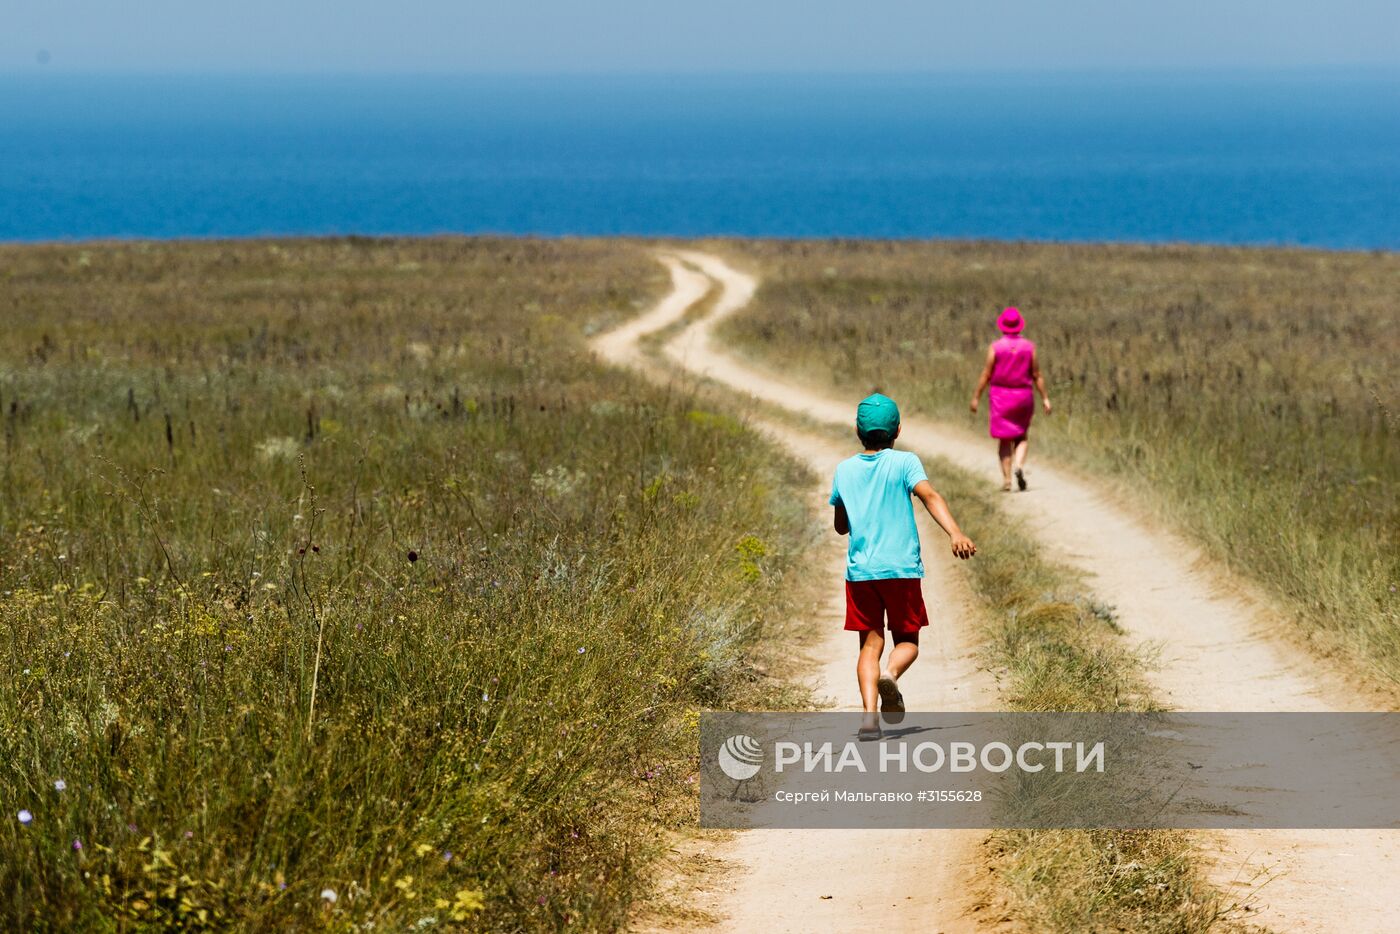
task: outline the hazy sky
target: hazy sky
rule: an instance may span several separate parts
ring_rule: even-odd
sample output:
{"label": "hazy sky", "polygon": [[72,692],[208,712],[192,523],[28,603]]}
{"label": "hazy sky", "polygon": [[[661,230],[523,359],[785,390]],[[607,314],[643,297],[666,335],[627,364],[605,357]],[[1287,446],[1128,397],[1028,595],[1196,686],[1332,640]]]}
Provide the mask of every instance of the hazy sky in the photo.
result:
{"label": "hazy sky", "polygon": [[854,0],[495,0],[0,0],[0,70],[14,71],[481,72],[774,71],[870,71],[1167,67],[1254,67],[1400,64],[1400,0]]}

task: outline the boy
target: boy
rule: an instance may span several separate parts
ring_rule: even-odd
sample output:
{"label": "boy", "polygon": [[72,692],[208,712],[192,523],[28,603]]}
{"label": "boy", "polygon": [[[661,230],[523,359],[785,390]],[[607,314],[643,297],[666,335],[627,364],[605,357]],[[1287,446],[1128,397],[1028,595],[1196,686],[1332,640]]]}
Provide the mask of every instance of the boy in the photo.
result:
{"label": "boy", "polygon": [[[858,679],[865,717],[858,736],[862,741],[881,737],[877,704],[889,723],[902,722],[905,707],[896,680],[917,658],[919,630],[929,622],[920,587],[924,572],[910,495],[920,499],[930,515],[949,536],[953,554],[962,560],[974,556],[977,547],[962,533],[941,496],[931,487],[918,456],[910,452],[892,450],[900,429],[900,414],[894,401],[878,393],[859,402],[855,430],[865,450],[837,465],[830,502],[833,507],[835,532],[849,536],[846,582],[847,608],[845,629],[859,633]],[[886,616],[894,645],[885,670],[880,670]]]}

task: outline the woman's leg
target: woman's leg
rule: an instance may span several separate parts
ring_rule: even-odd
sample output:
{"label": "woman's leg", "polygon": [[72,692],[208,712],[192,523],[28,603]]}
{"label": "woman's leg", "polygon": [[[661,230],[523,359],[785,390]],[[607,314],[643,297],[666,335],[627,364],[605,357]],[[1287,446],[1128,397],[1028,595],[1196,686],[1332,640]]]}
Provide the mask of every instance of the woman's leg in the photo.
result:
{"label": "woman's leg", "polygon": [[1016,440],[1014,443],[1012,462],[1012,467],[1013,471],[1019,471],[1023,469],[1028,451],[1028,434]]}
{"label": "woman's leg", "polygon": [[1003,478],[1003,489],[1008,491],[1011,487],[1012,473],[1013,443],[1012,439],[998,439],[999,455]]}
{"label": "woman's leg", "polygon": [[878,711],[879,696],[877,683],[880,673],[880,661],[884,645],[883,633],[878,631],[864,631],[859,633],[859,652],[857,664],[858,682],[864,710],[869,713]]}

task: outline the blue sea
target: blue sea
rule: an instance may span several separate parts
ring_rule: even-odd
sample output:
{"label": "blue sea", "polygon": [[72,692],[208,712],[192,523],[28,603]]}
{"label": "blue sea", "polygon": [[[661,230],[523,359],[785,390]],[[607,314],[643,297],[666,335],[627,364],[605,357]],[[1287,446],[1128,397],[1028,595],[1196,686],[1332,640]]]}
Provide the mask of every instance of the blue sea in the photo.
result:
{"label": "blue sea", "polygon": [[73,76],[37,70],[0,77],[0,241],[326,234],[428,234],[450,232],[531,234],[1024,239],[1067,241],[1177,241],[1395,249],[1400,246],[1400,72],[970,74],[897,76],[203,77]]}

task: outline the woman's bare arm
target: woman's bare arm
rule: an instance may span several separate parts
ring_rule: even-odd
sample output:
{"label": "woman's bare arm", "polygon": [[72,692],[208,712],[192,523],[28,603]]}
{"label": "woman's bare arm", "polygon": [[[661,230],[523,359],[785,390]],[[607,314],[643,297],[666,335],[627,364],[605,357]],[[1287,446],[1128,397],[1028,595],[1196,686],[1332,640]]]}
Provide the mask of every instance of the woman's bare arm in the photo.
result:
{"label": "woman's bare arm", "polygon": [[1034,384],[1041,396],[1043,404],[1043,409],[1046,415],[1051,414],[1052,408],[1051,403],[1049,399],[1045,381],[1038,362],[1037,352],[1033,352],[1031,362],[1031,371]]}
{"label": "woman's bare arm", "polygon": [[990,382],[995,361],[995,348],[989,344],[984,368],[979,378],[969,406],[972,413],[977,412],[980,398]]}

